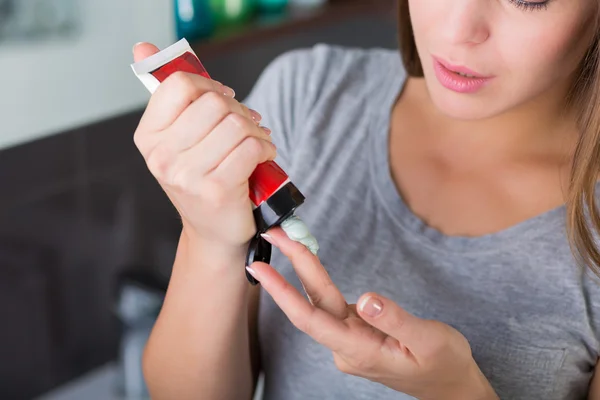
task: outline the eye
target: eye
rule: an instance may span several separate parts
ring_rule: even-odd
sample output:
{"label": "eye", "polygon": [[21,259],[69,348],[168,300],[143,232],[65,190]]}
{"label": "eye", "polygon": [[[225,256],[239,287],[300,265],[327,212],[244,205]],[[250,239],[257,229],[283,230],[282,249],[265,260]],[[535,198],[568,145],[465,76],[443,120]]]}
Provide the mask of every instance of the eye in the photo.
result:
{"label": "eye", "polygon": [[541,1],[536,1],[516,0],[509,0],[514,6],[520,9],[527,10],[537,10],[546,9],[548,5],[549,0]]}

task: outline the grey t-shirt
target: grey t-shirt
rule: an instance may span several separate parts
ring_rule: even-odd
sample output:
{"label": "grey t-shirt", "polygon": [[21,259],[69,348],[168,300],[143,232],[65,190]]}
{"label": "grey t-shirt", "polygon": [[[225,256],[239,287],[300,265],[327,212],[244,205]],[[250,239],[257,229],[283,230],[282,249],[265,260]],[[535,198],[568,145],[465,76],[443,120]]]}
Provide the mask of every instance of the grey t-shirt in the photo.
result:
{"label": "grey t-shirt", "polygon": [[[264,125],[270,127],[279,150],[278,162],[307,197],[306,203],[296,212],[308,225],[320,242],[320,259],[350,304],[366,291],[374,291],[390,298],[415,315],[448,323],[464,334],[472,346],[475,360],[502,399],[584,399],[600,349],[598,330],[599,326],[600,286],[575,265],[565,234],[565,207],[560,207],[497,233],[475,238],[447,236],[425,224],[404,203],[391,178],[388,153],[389,114],[406,78],[398,52],[380,49],[364,50],[318,45],[311,49],[296,50],[279,57],[264,72],[246,102],[264,115]],[[259,331],[262,360],[265,376],[265,400],[350,399],[406,399],[410,397],[364,379],[343,374],[336,369],[330,352],[294,327],[264,291],[260,301]],[[271,263],[301,291],[301,286],[286,258],[276,251]]]}

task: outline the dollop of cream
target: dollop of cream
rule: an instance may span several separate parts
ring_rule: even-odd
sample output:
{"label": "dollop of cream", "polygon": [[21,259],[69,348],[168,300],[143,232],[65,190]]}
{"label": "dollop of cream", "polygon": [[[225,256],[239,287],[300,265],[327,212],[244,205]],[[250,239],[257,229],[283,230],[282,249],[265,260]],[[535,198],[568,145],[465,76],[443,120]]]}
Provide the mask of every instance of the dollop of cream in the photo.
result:
{"label": "dollop of cream", "polygon": [[295,215],[293,215],[281,223],[281,227],[290,239],[298,242],[302,244],[306,247],[316,256],[319,249],[319,247],[317,240],[310,232],[306,224],[299,218]]}

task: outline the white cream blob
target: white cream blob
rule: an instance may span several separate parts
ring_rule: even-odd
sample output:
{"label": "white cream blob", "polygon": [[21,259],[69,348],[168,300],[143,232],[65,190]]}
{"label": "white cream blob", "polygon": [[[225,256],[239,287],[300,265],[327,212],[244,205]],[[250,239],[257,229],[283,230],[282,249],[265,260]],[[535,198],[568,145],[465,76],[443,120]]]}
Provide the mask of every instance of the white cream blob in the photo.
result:
{"label": "white cream blob", "polygon": [[281,222],[281,227],[290,239],[300,243],[306,247],[316,256],[319,248],[316,238],[311,234],[307,226],[301,219],[294,215]]}

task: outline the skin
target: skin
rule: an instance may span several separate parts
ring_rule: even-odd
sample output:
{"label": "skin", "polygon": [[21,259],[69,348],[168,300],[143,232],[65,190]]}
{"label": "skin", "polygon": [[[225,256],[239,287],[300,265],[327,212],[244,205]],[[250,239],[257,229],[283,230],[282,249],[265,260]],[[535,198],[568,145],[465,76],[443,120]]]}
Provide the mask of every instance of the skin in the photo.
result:
{"label": "skin", "polygon": [[[415,212],[433,226],[450,235],[478,236],[503,229],[563,204],[573,147],[578,137],[573,113],[564,107],[564,98],[576,69],[594,33],[593,17],[597,13],[596,2],[588,0],[565,1],[552,0],[546,10],[525,11],[517,8],[507,0],[497,1],[450,1],[437,0],[432,4],[414,0],[410,4],[418,51],[424,67],[425,79],[410,80],[394,111],[391,140],[392,169],[398,186]],[[435,77],[431,58],[432,54],[495,78],[477,94],[459,94],[444,88]],[[436,196],[429,196],[435,190]]]}
{"label": "skin", "polygon": [[[143,361],[144,373],[152,399],[249,399],[255,383],[251,361],[256,344],[247,327],[254,333],[255,315],[247,312],[250,303],[256,310],[248,283],[239,266],[244,265],[247,243],[255,231],[248,191],[248,179],[258,164],[275,158],[276,152],[268,132],[259,128],[260,117],[235,100],[233,92],[219,83],[196,75],[179,73],[168,77],[152,96],[134,136],[134,140],[148,167],[180,214],[183,227],[169,285],[163,306],[145,349]],[[157,52],[157,48],[147,42],[134,46],[134,60],[139,61]]]}
{"label": "skin", "polygon": [[[395,183],[412,210],[432,226],[449,235],[477,236],[496,232],[562,204],[569,163],[577,132],[573,113],[563,107],[563,101],[578,62],[592,37],[597,4],[591,0],[551,0],[546,10],[526,11],[517,8],[508,0],[442,0],[426,1],[411,0],[410,4],[418,50],[425,69],[425,79],[410,79],[393,110],[390,132],[390,160]],[[243,263],[243,235],[231,239],[241,229],[217,230],[207,235],[213,228],[206,222],[214,213],[204,215],[197,205],[197,188],[179,185],[178,191],[159,179],[181,214],[184,227],[167,298],[144,357],[145,373],[153,398],[250,398],[259,363],[256,332],[258,288],[249,288],[238,271],[230,266]],[[364,294],[355,305],[347,303],[315,255],[277,228],[265,237],[289,257],[308,295],[308,301],[267,264],[255,263],[249,269],[297,328],[332,350],[336,366],[343,372],[373,380],[421,399],[493,399],[498,398],[470,355],[469,343],[458,331],[437,321],[420,320],[404,311],[401,306],[375,293]],[[467,95],[454,93],[442,87],[432,73],[431,54],[495,77],[483,91]],[[163,111],[157,108],[148,115],[139,145],[143,148],[166,129],[155,122]],[[231,195],[239,201],[233,205],[247,231],[251,215],[242,213],[242,198]],[[154,53],[157,49],[145,44],[135,49],[136,61]],[[600,399],[600,380],[594,378],[588,398]],[[162,95],[153,103],[170,105],[176,95]],[[188,129],[198,123],[190,112],[188,121],[180,124]],[[244,110],[231,105],[231,112],[244,114]],[[206,83],[200,80],[193,84],[206,90]],[[199,177],[185,182],[203,181]],[[180,158],[171,164],[182,165]]]}
{"label": "skin", "polygon": [[[506,137],[506,124],[532,120],[530,112],[535,108],[546,111],[560,111],[563,107],[563,97],[594,34],[594,20],[597,6],[593,0],[550,0],[546,9],[522,10],[509,0],[496,1],[462,0],[458,1],[436,0],[425,2],[418,0],[409,0],[410,13],[418,51],[424,70],[427,94],[439,112],[451,120],[463,120],[470,128],[479,126],[489,128],[494,125],[496,134],[490,136],[512,140]],[[481,91],[471,96],[453,92],[440,85],[434,75],[431,56],[438,56],[455,65],[463,65],[485,76],[494,76],[493,82]],[[522,131],[526,132],[529,139],[533,136],[528,124]],[[548,117],[554,115],[546,112],[544,116],[545,122],[556,122]]]}

